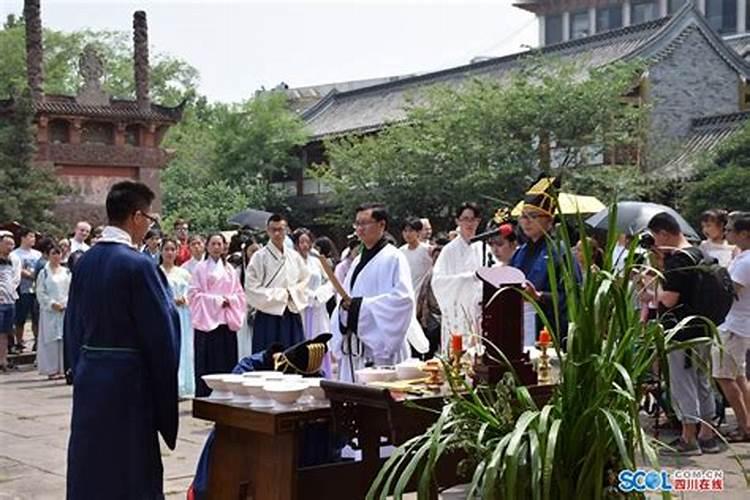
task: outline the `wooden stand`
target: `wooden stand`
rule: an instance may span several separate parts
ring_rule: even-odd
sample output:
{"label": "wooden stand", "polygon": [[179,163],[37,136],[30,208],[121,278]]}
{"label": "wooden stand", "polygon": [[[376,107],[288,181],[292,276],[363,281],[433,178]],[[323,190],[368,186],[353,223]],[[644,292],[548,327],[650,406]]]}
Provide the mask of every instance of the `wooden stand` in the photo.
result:
{"label": "wooden stand", "polygon": [[209,499],[214,500],[295,500],[316,500],[322,498],[337,500],[361,498],[362,480],[361,464],[353,462],[338,462],[314,467],[298,467],[303,428],[310,423],[331,422],[331,411],[329,407],[310,408],[306,407],[285,411],[269,409],[254,409],[244,405],[206,399],[193,400],[193,417],[216,422],[215,435],[209,469]]}
{"label": "wooden stand", "polygon": [[[537,377],[528,354],[524,352],[523,317],[523,297],[518,290],[525,281],[525,275],[519,269],[508,266],[482,268],[476,272],[483,284],[482,335],[503,352],[510,362],[523,384],[529,386],[537,384]],[[490,356],[498,358],[492,346],[486,344],[486,351],[481,364],[475,367],[478,378],[489,383],[497,383],[509,367],[490,359]]]}

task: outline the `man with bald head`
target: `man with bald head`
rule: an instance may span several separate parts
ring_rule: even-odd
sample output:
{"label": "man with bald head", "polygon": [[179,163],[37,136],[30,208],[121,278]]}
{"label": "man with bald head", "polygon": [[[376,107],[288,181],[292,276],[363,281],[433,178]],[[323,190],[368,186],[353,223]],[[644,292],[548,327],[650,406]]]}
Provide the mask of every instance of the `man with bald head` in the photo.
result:
{"label": "man with bald head", "polygon": [[70,252],[71,254],[79,250],[83,252],[87,251],[90,248],[86,241],[91,231],[91,225],[85,221],[79,221],[76,225],[73,237],[71,239],[71,245]]}

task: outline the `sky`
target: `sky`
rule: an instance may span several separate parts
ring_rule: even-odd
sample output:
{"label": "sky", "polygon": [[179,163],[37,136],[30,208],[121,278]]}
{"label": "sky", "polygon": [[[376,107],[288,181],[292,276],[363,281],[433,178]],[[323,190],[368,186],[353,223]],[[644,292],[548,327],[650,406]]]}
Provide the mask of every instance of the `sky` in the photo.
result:
{"label": "sky", "polygon": [[[250,97],[260,87],[271,88],[283,81],[292,87],[430,71],[468,63],[473,57],[505,55],[538,45],[537,23],[533,15],[512,6],[512,0],[279,0],[272,1],[248,0],[189,1],[167,0],[130,1],[100,0],[86,2],[71,0],[41,0],[42,22],[45,27],[63,31],[71,31],[86,28],[131,31],[133,11],[147,11],[150,50],[184,59],[200,71],[199,91],[215,101],[236,102]],[[23,0],[0,0],[0,16],[23,13]]]}

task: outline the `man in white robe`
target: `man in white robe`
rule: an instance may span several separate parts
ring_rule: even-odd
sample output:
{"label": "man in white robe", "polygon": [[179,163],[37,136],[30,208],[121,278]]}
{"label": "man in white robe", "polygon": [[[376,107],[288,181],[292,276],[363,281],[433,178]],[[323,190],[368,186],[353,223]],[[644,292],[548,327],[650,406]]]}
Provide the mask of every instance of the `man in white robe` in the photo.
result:
{"label": "man in white robe", "polygon": [[304,337],[302,322],[300,314],[308,305],[306,290],[310,275],[307,267],[301,256],[294,250],[286,247],[287,220],[282,216],[274,213],[268,220],[267,228],[269,243],[253,255],[246,271],[246,293],[247,303],[256,309],[252,346],[252,353],[263,351],[273,344],[280,344],[285,348],[303,341]]}
{"label": "man in white robe", "polygon": [[357,209],[354,227],[363,245],[363,251],[355,258],[342,286],[351,299],[339,302],[332,315],[332,328],[333,332],[332,349],[339,361],[339,379],[346,381],[354,381],[354,373],[369,364],[377,366],[394,365],[409,357],[407,333],[414,339],[415,348],[427,350],[427,342],[415,318],[415,296],[412,288],[410,270],[405,257],[396,247],[386,242],[384,235],[387,224],[387,211],[381,204],[364,204]]}
{"label": "man in white robe", "polygon": [[473,333],[480,334],[481,302],[482,289],[480,280],[476,276],[476,272],[483,264],[481,242],[470,243],[471,238],[475,236],[481,219],[481,211],[475,203],[463,203],[456,212],[456,223],[458,227],[459,236],[446,245],[438,256],[433,269],[432,280],[433,292],[442,312],[441,339],[441,352],[446,353],[451,334],[460,333],[464,337],[463,345],[467,347],[477,343],[469,337]]}

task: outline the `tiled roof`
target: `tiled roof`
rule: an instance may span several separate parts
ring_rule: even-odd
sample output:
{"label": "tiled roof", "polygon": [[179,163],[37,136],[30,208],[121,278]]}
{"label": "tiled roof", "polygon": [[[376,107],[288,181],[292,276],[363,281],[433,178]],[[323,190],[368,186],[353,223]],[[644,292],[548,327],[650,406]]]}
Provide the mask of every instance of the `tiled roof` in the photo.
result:
{"label": "tiled roof", "polygon": [[[139,110],[136,102],[131,100],[111,99],[109,106],[100,106],[79,104],[74,96],[54,95],[46,95],[43,102],[35,104],[35,110],[37,114],[72,117],[77,116],[107,119],[139,120],[161,122],[177,122],[181,119],[184,103],[174,107],[167,107],[152,103],[149,110],[145,111]],[[13,99],[0,100],[0,113],[12,109],[13,105]]]}
{"label": "tiled roof", "polygon": [[750,112],[738,112],[729,114],[711,116],[694,119],[691,124],[691,129],[689,134],[682,143],[676,156],[664,165],[656,169],[652,174],[674,179],[689,178],[695,171],[696,162],[705,154],[714,150],[717,146],[733,136],[745,125],[750,117]]}
{"label": "tiled roof", "polygon": [[343,92],[390,82],[413,76],[414,75],[400,75],[396,76],[374,78],[340,82],[298,87],[288,87],[284,86],[283,90],[287,97],[292,111],[299,114],[303,113],[322,99],[333,90]]}
{"label": "tiled roof", "polygon": [[378,130],[386,124],[400,121],[406,118],[406,109],[410,103],[419,104],[425,102],[426,96],[425,89],[431,85],[440,84],[456,88],[464,84],[471,79],[481,77],[501,81],[508,78],[511,71],[520,67],[525,58],[538,54],[555,57],[565,61],[575,61],[581,63],[583,69],[602,67],[615,61],[636,59],[657,60],[666,56],[687,37],[685,33],[692,29],[699,29],[722,57],[738,72],[750,75],[750,66],[724,44],[719,36],[709,28],[705,20],[691,5],[687,5],[671,17],[667,17],[541,48],[435,72],[422,74],[392,82],[344,92],[334,91],[302,114],[313,140],[330,137]]}
{"label": "tiled roof", "polygon": [[750,34],[746,34],[734,36],[725,39],[725,43],[735,51],[742,58],[747,60],[748,57],[750,57]]}

